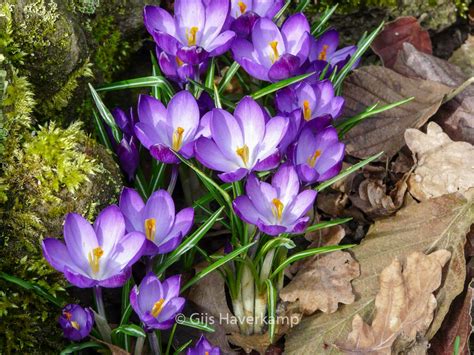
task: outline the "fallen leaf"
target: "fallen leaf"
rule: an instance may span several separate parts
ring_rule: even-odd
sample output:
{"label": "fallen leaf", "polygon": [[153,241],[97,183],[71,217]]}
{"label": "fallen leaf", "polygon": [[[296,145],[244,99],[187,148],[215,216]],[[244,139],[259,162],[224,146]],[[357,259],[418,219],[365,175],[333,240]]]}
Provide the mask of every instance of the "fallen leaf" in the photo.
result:
{"label": "fallen leaf", "polygon": [[437,111],[443,100],[444,96],[450,92],[451,88],[435,82],[426,80],[407,78],[390,69],[376,66],[367,66],[354,71],[344,83],[343,93],[345,100],[344,117],[352,117],[363,111],[367,107],[377,103],[382,106],[412,97],[415,97],[412,101],[364,120],[349,131],[345,136],[346,150],[348,154],[358,158],[364,158],[385,151],[385,158],[391,159],[404,145],[403,134],[407,128],[420,128]]}
{"label": "fallen leaf", "polygon": [[351,281],[360,275],[358,263],[352,257],[349,252],[337,251],[320,257],[312,257],[305,261],[304,266],[298,272],[288,285],[283,288],[280,292],[280,297],[283,301],[292,303],[297,302],[299,309],[303,314],[308,315],[313,314],[315,311],[320,310],[326,313],[334,313],[337,309],[339,303],[348,304],[354,302],[355,297],[352,291]]}
{"label": "fallen leaf", "polygon": [[345,230],[341,225],[338,225],[323,229],[310,232],[305,233],[305,239],[311,242],[308,248],[317,248],[325,246],[333,245],[337,245],[341,242],[345,235]]}
{"label": "fallen leaf", "polygon": [[452,300],[463,291],[466,274],[466,263],[464,255],[464,247],[467,232],[474,221],[474,195],[467,199],[458,194],[450,194],[417,203],[411,203],[401,209],[393,216],[376,221],[360,245],[351,248],[351,252],[360,266],[361,276],[351,282],[356,298],[355,303],[340,306],[337,312],[329,314],[319,312],[303,319],[301,323],[290,331],[286,338],[285,349],[286,354],[333,354],[339,352],[332,344],[345,339],[351,330],[352,319],[357,313],[366,321],[372,318],[375,298],[378,287],[378,277],[381,271],[396,258],[403,260],[409,254],[416,251],[428,253],[441,249],[448,249],[453,254],[444,275],[443,283],[436,295],[438,309],[425,337],[430,340],[438,330],[450,307]]}
{"label": "fallen leaf", "polygon": [[433,122],[430,122],[427,127],[427,134],[415,129],[408,129],[405,133],[406,144],[412,152],[417,163],[415,170],[408,180],[409,190],[412,195],[419,200],[423,200],[434,197],[440,196],[448,193],[459,192],[464,194],[472,187],[474,187],[474,146],[466,142],[453,142],[448,135],[443,132],[440,126]]}
{"label": "fallen leaf", "polygon": [[469,34],[467,39],[464,44],[461,45],[461,47],[454,51],[452,55],[448,61],[453,64],[457,65],[463,72],[468,78],[474,76],[474,35]]}
{"label": "fallen leaf", "polygon": [[92,336],[90,336],[93,340],[104,345],[108,347],[112,355],[129,355],[130,353],[124,349],[110,343],[94,337]]}
{"label": "fallen leaf", "polygon": [[[435,81],[453,88],[459,87],[469,79],[459,67],[444,60],[418,51],[410,43],[405,43],[402,50],[399,53],[393,69],[403,75],[411,77]],[[462,140],[474,144],[474,86],[472,85],[467,87],[451,100],[442,105],[434,117],[433,120],[439,123],[447,134],[454,140]]]}
{"label": "fallen leaf", "polygon": [[455,299],[451,306],[450,311],[445,318],[439,331],[432,340],[429,352],[434,355],[441,354],[452,354],[456,337],[460,336],[460,342],[459,355],[466,355],[470,354],[469,345],[469,340],[472,330],[472,320],[471,313],[473,297],[473,291],[472,287],[468,286],[465,291]]}
{"label": "fallen leaf", "polygon": [[407,257],[403,272],[400,260],[396,259],[380,273],[380,289],[375,299],[375,316],[369,326],[358,313],[354,318],[352,324],[352,330],[349,334],[346,341],[338,345],[345,353],[384,354],[390,355],[392,352],[399,353],[393,348],[396,341],[399,350],[405,350],[408,345],[416,341],[417,336],[423,337],[433,319],[433,314],[437,305],[436,299],[433,293],[441,286],[443,266],[449,261],[451,254],[448,250],[439,250],[428,255],[418,252],[414,252]]}
{"label": "fallen leaf", "polygon": [[417,19],[411,16],[407,16],[398,18],[395,20],[386,24],[384,28],[371,45],[372,50],[380,57],[385,67],[392,68],[396,60],[398,51],[402,48],[403,43],[407,42],[411,44],[420,51],[432,54],[432,46],[429,33],[421,27]]}

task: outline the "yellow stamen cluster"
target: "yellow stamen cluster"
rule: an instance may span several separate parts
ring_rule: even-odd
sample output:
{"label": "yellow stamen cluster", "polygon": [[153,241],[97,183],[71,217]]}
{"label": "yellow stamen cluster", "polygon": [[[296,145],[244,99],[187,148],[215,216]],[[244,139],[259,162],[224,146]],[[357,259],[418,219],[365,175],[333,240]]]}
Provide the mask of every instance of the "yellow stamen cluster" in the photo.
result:
{"label": "yellow stamen cluster", "polygon": [[326,60],[327,58],[327,51],[329,46],[327,45],[323,45],[323,47],[318,57],[319,60]]}
{"label": "yellow stamen cluster", "polygon": [[280,55],[277,47],[278,47],[278,41],[273,41],[269,42],[269,45],[273,51],[271,58],[272,63],[276,62],[279,59]]}
{"label": "yellow stamen cluster", "polygon": [[145,230],[146,238],[151,241],[154,241],[155,236],[156,232],[156,219],[154,218],[150,218],[145,220]]}
{"label": "yellow stamen cluster", "polygon": [[275,198],[272,201],[273,206],[272,207],[272,212],[275,217],[279,221],[281,221],[282,217],[283,209],[284,209],[284,205],[279,199]]}
{"label": "yellow stamen cluster", "polygon": [[249,160],[249,149],[247,145],[245,143],[243,146],[237,149],[236,150],[236,154],[241,158],[243,162],[246,168]]}
{"label": "yellow stamen cluster", "polygon": [[72,327],[77,330],[80,330],[80,326],[76,321],[72,321],[70,322]]}
{"label": "yellow stamen cluster", "polygon": [[316,161],[320,156],[322,152],[319,149],[315,151],[312,157],[308,158],[308,164],[313,168],[315,167]]}
{"label": "yellow stamen cluster", "polygon": [[304,118],[307,122],[308,121],[312,118],[311,117],[312,112],[310,107],[309,106],[309,102],[308,100],[304,100],[303,105],[303,112]]}
{"label": "yellow stamen cluster", "polygon": [[183,142],[183,134],[185,130],[181,127],[177,127],[177,128],[173,134],[172,141],[172,146],[173,150],[178,151],[181,149]]}
{"label": "yellow stamen cluster", "polygon": [[189,29],[186,30],[186,35],[188,42],[188,46],[192,46],[196,45],[197,35],[199,28],[194,26]]}
{"label": "yellow stamen cluster", "polygon": [[90,266],[93,273],[96,274],[99,272],[99,261],[102,256],[103,256],[104,252],[102,248],[101,247],[97,247],[90,251],[88,255],[88,261]]}
{"label": "yellow stamen cluster", "polygon": [[239,1],[238,3],[240,10],[241,14],[244,14],[247,8],[247,6],[243,1]]}
{"label": "yellow stamen cluster", "polygon": [[152,316],[156,318],[161,313],[165,300],[162,298],[155,302],[151,311]]}
{"label": "yellow stamen cluster", "polygon": [[181,60],[180,59],[177,55],[175,58],[176,62],[179,67],[183,66],[184,62]]}

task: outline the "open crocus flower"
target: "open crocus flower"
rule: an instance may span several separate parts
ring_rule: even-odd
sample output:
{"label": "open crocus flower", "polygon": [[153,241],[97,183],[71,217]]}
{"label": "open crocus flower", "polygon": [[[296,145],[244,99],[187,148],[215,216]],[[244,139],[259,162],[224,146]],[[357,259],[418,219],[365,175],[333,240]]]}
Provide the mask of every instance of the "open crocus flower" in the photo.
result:
{"label": "open crocus flower", "polygon": [[61,327],[63,331],[64,337],[70,340],[75,341],[79,341],[83,339],[89,335],[92,329],[94,322],[94,315],[91,309],[87,308],[83,308],[79,305],[75,304],[68,304],[63,308],[62,313],[58,320]]}
{"label": "open crocus flower", "polygon": [[167,108],[158,100],[150,96],[144,95],[140,95],[138,106],[138,111],[139,121],[135,126],[135,131],[136,135],[142,144],[149,150],[151,155],[156,159],[164,163],[172,164],[179,163],[179,159],[175,155],[172,150],[180,153],[186,158],[191,158],[194,154],[193,146],[199,126],[200,113],[198,105],[193,95],[187,91],[181,91],[175,95],[170,101]]}
{"label": "open crocus flower", "polygon": [[145,330],[150,331],[154,329],[168,329],[174,324],[176,315],[181,312],[185,303],[185,298],[179,297],[180,291],[180,276],[178,275],[171,277],[162,282],[152,273],[148,273],[142,281],[139,286],[135,286],[131,291],[130,296],[130,303],[133,309],[139,317],[144,326]]}
{"label": "open crocus flower", "polygon": [[141,233],[136,232],[125,234],[125,220],[119,208],[114,205],[106,208],[100,213],[93,226],[83,217],[74,213],[68,214],[64,224],[64,234],[65,244],[58,239],[50,238],[44,239],[42,243],[43,254],[46,260],[57,270],[63,273],[67,280],[72,284],[81,288],[86,288],[95,286],[110,287],[121,287],[130,276],[131,266],[141,257],[143,248],[145,244],[145,236]]}
{"label": "open crocus flower", "polygon": [[220,355],[221,353],[219,347],[213,347],[206,338],[202,335],[201,336],[201,337],[193,348],[188,348],[186,355]]}
{"label": "open crocus flower", "polygon": [[235,36],[233,30],[221,31],[229,13],[229,0],[176,0],[174,7],[174,17],[160,7],[148,5],[144,9],[144,20],[147,30],[153,37],[159,48],[163,51],[179,60],[178,64],[185,63],[193,65],[200,64],[209,57],[221,55],[229,49]]}
{"label": "open crocus flower", "polygon": [[126,230],[129,232],[142,232],[146,237],[146,247],[143,253],[145,255],[153,255],[166,253],[175,249],[179,244],[184,236],[188,233],[192,226],[194,217],[194,212],[193,208],[185,208],[176,214],[173,199],[167,191],[163,190],[159,190],[153,193],[145,204],[138,192],[130,188],[124,188],[121,194],[119,205],[122,212],[125,217]]}
{"label": "open crocus flower", "polygon": [[314,134],[311,129],[304,129],[301,134],[293,154],[293,163],[296,167],[299,176],[302,181],[309,183],[319,182],[327,180],[337,175],[340,171],[342,167],[342,162],[344,155],[345,145],[339,141],[337,131],[332,127],[328,127]]}
{"label": "open crocus flower", "polygon": [[255,225],[263,232],[269,235],[277,235],[283,233],[300,233],[304,231],[310,218],[305,215],[312,206],[316,198],[317,192],[313,190],[306,190],[300,193],[300,185],[297,173],[294,167],[286,163],[280,167],[273,177],[271,184],[264,182],[260,182],[254,175],[250,175],[247,181],[246,188],[246,195],[239,196],[233,203],[233,207],[238,216],[247,223]]}
{"label": "open crocus flower", "polygon": [[195,148],[197,158],[202,164],[211,169],[222,172],[219,176],[224,182],[231,182],[239,180],[246,176],[250,171],[265,171],[275,168],[280,163],[280,155],[277,148],[287,129],[287,120],[282,117],[275,117],[265,122],[265,117],[262,109],[251,97],[246,97],[238,103],[233,116],[223,109],[215,109],[208,113],[211,138],[202,137],[197,140]]}
{"label": "open crocus flower", "polygon": [[298,13],[289,17],[282,26],[281,31],[270,19],[264,18],[257,20],[252,30],[252,41],[240,38],[236,39],[232,47],[232,52],[235,60],[252,76],[260,80],[267,81],[277,81],[291,77],[299,70],[301,65],[306,61],[309,53],[310,27],[306,18],[302,13]]}
{"label": "open crocus flower", "polygon": [[231,0],[231,8],[230,12],[231,28],[239,37],[246,37],[250,34],[254,24],[261,16],[271,20],[278,12],[282,8],[284,1],[282,0]]}
{"label": "open crocus flower", "polygon": [[311,85],[305,82],[301,82],[294,86],[288,87],[278,91],[275,98],[275,103],[278,111],[287,114],[299,109],[305,121],[308,121],[329,115],[334,119],[340,115],[344,104],[344,98],[340,96],[335,96],[333,85],[328,79],[323,81],[319,81]]}

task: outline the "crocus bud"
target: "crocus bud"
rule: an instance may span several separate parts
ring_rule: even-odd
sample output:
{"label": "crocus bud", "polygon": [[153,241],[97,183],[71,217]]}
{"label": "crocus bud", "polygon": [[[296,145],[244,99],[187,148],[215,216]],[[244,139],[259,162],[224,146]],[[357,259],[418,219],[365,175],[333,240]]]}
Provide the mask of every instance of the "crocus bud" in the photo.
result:
{"label": "crocus bud", "polygon": [[93,326],[94,322],[94,316],[92,311],[88,308],[84,308],[79,305],[75,304],[68,304],[63,308],[61,316],[59,318],[59,323],[62,329],[63,329],[64,337],[70,340],[75,341],[79,341],[83,339],[89,335]]}

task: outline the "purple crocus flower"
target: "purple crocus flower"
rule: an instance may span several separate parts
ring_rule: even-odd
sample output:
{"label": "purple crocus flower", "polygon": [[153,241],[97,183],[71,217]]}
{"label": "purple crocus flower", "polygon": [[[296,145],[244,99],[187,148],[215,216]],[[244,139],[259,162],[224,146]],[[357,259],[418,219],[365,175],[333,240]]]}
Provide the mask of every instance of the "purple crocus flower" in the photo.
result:
{"label": "purple crocus flower", "polygon": [[165,76],[176,82],[180,84],[186,83],[189,78],[195,80],[199,78],[207,69],[208,65],[208,60],[204,61],[197,65],[187,64],[180,60],[178,56],[174,55],[170,55],[163,51],[159,51],[157,46],[157,56],[159,65],[161,70]]}
{"label": "purple crocus flower", "polygon": [[169,193],[165,190],[159,190],[153,193],[145,204],[138,192],[130,188],[124,188],[121,194],[119,205],[122,212],[125,217],[126,228],[127,232],[138,232],[143,233],[146,237],[146,247],[143,253],[145,255],[152,255],[168,253],[176,248],[180,243],[183,237],[188,233],[192,226],[194,217],[194,212],[193,208],[185,208],[176,214],[173,200]]}
{"label": "purple crocus flower", "polygon": [[63,331],[64,337],[70,340],[75,341],[79,341],[83,339],[89,335],[92,329],[94,322],[94,314],[90,308],[84,308],[79,305],[75,304],[68,304],[63,308],[62,313],[58,321]]}
{"label": "purple crocus flower", "polygon": [[142,145],[146,147],[154,158],[164,163],[173,164],[179,163],[179,160],[173,152],[174,151],[178,152],[186,158],[190,158],[194,156],[194,142],[197,136],[200,118],[199,107],[193,95],[187,91],[182,91],[173,96],[169,103],[167,108],[158,100],[150,96],[140,94],[138,106],[138,111],[139,121],[135,126],[135,132]]}
{"label": "purple crocus flower", "polygon": [[172,276],[161,283],[154,273],[149,272],[142,281],[139,286],[135,286],[131,291],[130,296],[130,303],[133,309],[137,314],[143,324],[146,331],[152,331],[152,329],[168,329],[174,324],[176,315],[183,309],[185,302],[185,298],[179,297],[180,291],[180,275]]}
{"label": "purple crocus flower", "polygon": [[277,235],[283,233],[300,233],[304,231],[310,218],[306,214],[313,204],[318,193],[314,190],[305,190],[299,193],[300,185],[297,173],[294,167],[286,163],[280,167],[273,177],[271,184],[259,181],[254,175],[250,175],[247,181],[246,188],[246,194],[236,198],[233,203],[233,207],[237,215],[246,222],[257,226],[259,230],[269,235]]}
{"label": "purple crocus flower", "polygon": [[340,171],[342,167],[342,162],[344,155],[345,145],[339,141],[337,131],[332,127],[328,127],[316,133],[309,128],[303,130],[294,150],[293,157],[293,163],[297,170],[299,176],[302,181],[309,183],[319,182],[327,180],[337,175]]}
{"label": "purple crocus flower", "polygon": [[263,17],[271,20],[278,12],[282,8],[284,1],[282,0],[231,0],[231,8],[230,13],[231,29],[240,37],[246,37],[250,34],[254,24],[261,17]]}
{"label": "purple crocus flower", "polygon": [[196,65],[201,63],[209,57],[221,55],[229,49],[235,36],[235,32],[228,30],[223,32],[223,27],[229,12],[229,0],[176,0],[174,7],[174,17],[158,6],[144,6],[144,21],[147,29],[161,50],[187,64]]}
{"label": "purple crocus flower", "polygon": [[222,172],[218,176],[225,182],[231,182],[239,180],[246,176],[250,171],[265,171],[275,168],[280,162],[280,155],[277,148],[286,131],[288,123],[286,119],[278,116],[266,121],[262,108],[251,97],[245,97],[238,104],[233,115],[222,109],[215,109],[208,113],[210,133],[211,137],[202,137],[197,140],[195,148],[197,158],[202,164],[211,169]]}
{"label": "purple crocus flower", "polygon": [[125,220],[118,206],[113,205],[104,209],[97,218],[93,226],[83,217],[74,213],[69,213],[66,218],[64,226],[64,234],[65,244],[58,239],[48,238],[42,241],[43,255],[52,267],[63,273],[66,279],[75,286],[82,288],[92,287],[97,285],[110,288],[122,286],[130,276],[132,265],[141,257],[145,242],[145,236],[141,233],[136,232],[125,234]]}
{"label": "purple crocus flower", "polygon": [[301,65],[306,61],[309,53],[310,27],[306,18],[302,13],[298,13],[289,17],[282,26],[281,31],[270,19],[264,18],[257,20],[252,30],[252,41],[240,38],[236,39],[232,47],[232,52],[235,60],[252,76],[260,80],[273,82],[288,78],[294,75],[299,70]]}
{"label": "purple crocus flower", "polygon": [[219,347],[213,347],[206,338],[202,335],[201,336],[201,337],[193,348],[188,348],[186,355],[220,355],[221,353]]}

